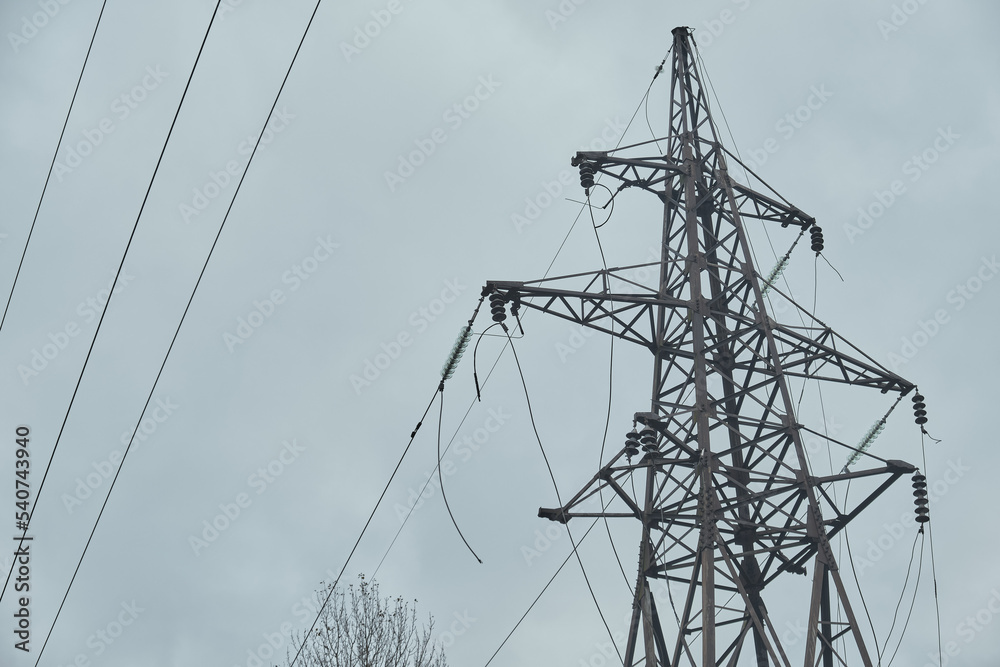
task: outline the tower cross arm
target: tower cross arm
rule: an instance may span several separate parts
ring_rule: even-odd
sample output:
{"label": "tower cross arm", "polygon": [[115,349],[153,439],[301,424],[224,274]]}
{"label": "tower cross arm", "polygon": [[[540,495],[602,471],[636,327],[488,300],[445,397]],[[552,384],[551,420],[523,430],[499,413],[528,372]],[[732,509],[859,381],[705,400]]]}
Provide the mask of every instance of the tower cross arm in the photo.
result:
{"label": "tower cross arm", "polygon": [[561,289],[521,282],[487,281],[485,290],[501,294],[507,303],[515,304],[556,316],[582,326],[597,330],[651,348],[655,348],[655,311],[661,307],[683,309],[690,308],[690,301],[669,297],[658,296],[646,287],[647,293],[612,293],[608,291],[609,279],[616,278],[617,268],[593,273],[562,277],[554,280],[583,278],[587,283],[582,290]]}
{"label": "tower cross arm", "polygon": [[770,197],[729,179],[735,203],[742,218],[751,218],[780,223],[782,227],[793,225],[803,228],[807,228],[815,224],[815,218],[807,215],[795,206]]}
{"label": "tower cross arm", "polygon": [[603,174],[622,182],[619,189],[635,186],[662,195],[665,188],[663,184],[674,177],[686,174],[687,170],[683,164],[672,160],[667,156],[633,157],[628,158],[610,155],[606,152],[585,151],[577,153],[570,165],[581,168],[581,181],[583,168],[588,167],[596,174]]}
{"label": "tower cross arm", "polygon": [[[828,328],[824,328],[814,337],[801,333],[795,328],[771,321],[770,328],[776,342],[780,344],[782,349],[778,356],[784,373],[788,375],[878,388],[884,393],[897,390],[903,395],[909,393],[915,385],[887,369],[848,341]],[[857,357],[851,355],[837,348],[838,343],[849,348]],[[825,366],[833,367],[827,370]]]}

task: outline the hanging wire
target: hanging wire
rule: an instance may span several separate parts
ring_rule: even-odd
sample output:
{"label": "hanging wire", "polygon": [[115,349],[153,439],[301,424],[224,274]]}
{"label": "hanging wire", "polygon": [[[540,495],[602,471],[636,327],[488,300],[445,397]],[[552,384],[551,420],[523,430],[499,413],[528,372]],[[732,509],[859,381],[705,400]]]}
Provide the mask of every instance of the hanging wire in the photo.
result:
{"label": "hanging wire", "polygon": [[[519,619],[494,652],[484,666],[487,667],[499,653],[507,642],[525,619],[553,582],[573,556],[577,554],[577,549],[582,544],[593,529],[598,523],[599,519],[594,519],[579,541],[565,558],[555,572]],[[607,505],[601,508],[606,509]]]}
{"label": "hanging wire", "polygon": [[914,539],[914,543],[911,549],[911,553],[906,575],[900,597],[893,614],[893,622],[886,639],[885,645],[883,646],[882,653],[884,655],[892,632],[895,626],[899,609],[904,598],[907,583],[909,579],[914,559],[914,553],[917,541],[920,540],[920,556],[917,571],[917,575],[909,609],[895,649],[886,666],[890,667],[902,643],[907,628],[914,609],[922,571],[923,554],[924,540],[922,539],[924,535],[923,527],[921,527]]}
{"label": "hanging wire", "polygon": [[302,635],[302,641],[288,667],[293,667],[306,644],[307,640],[313,631],[333,595],[338,584],[364,536],[413,443],[418,431],[431,408],[440,390],[436,389],[416,426],[411,433],[409,440],[364,525],[336,578],[330,587],[329,592],[324,600],[308,630]]}
{"label": "hanging wire", "polygon": [[[552,468],[538,432],[522,368],[516,352],[516,348],[511,338],[510,345],[524,390],[530,421],[547,469],[554,488],[559,508],[564,506]],[[624,666],[624,662],[613,635],[601,608],[577,549],[577,544],[573,537],[569,524],[564,524],[583,576],[589,592],[618,656]]]}
{"label": "hanging wire", "polygon": [[[407,514],[381,558],[372,575],[374,577],[386,559],[417,506],[415,501],[409,508]],[[482,400],[479,396],[479,386],[477,381],[477,396],[471,400],[467,409],[444,449],[442,455],[447,454],[470,414],[477,401]],[[498,355],[483,381],[484,387],[499,363],[501,357]],[[421,498],[437,469],[437,465],[417,494],[417,498]],[[475,364],[475,349],[474,351],[473,361]],[[480,336],[480,340],[485,333],[484,331]],[[507,344],[505,340],[505,348]]]}
{"label": "hanging wire", "polygon": [[[875,648],[879,662],[881,662],[881,655],[879,652],[879,644],[875,627],[864,596],[856,569],[846,526],[842,532],[848,552],[848,557],[855,582],[858,589],[860,599],[871,629]],[[844,503],[847,504],[847,497],[849,493],[851,480],[848,481],[845,493]]]}
{"label": "hanging wire", "polygon": [[446,496],[441,467],[442,456],[441,445],[441,432],[443,417],[444,394],[443,383],[439,391],[440,400],[440,404],[437,434],[437,461],[436,465],[439,483],[443,500],[454,527],[465,545],[480,564],[484,562],[475,552],[465,537],[458,525]]}
{"label": "hanging wire", "polygon": [[[615,338],[614,319],[610,318],[610,347],[608,405],[604,430],[599,458],[599,468],[603,467],[603,458],[611,419],[613,396],[614,342]],[[602,264],[605,274],[605,280],[603,286],[603,293],[608,294],[608,284],[607,280],[608,268],[598,230],[607,220],[601,225],[597,225],[593,215],[593,211],[590,205],[590,197],[588,194],[587,203],[595,235],[600,252]],[[607,517],[604,517],[604,523],[611,547],[626,585],[631,585],[612,537]],[[599,486],[598,493],[601,502],[603,505],[603,488]]]}
{"label": "hanging wire", "polygon": [[[926,522],[930,550],[932,574],[934,601],[935,609],[939,665],[943,663],[943,657],[940,610],[938,586],[936,571],[935,553],[933,537],[933,520]],[[923,435],[927,435],[923,425],[921,425],[921,453],[922,457],[924,474],[926,475],[928,470],[926,456],[926,449]]]}

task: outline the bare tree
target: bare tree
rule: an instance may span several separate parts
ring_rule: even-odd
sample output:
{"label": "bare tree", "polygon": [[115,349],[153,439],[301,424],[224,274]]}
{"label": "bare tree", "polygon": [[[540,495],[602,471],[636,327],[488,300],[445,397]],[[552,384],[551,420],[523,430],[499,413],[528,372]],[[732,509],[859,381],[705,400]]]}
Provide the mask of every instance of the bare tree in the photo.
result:
{"label": "bare tree", "polygon": [[[447,661],[442,648],[432,641],[433,619],[429,614],[426,625],[418,627],[415,603],[404,602],[402,597],[380,598],[378,584],[361,576],[359,584],[347,586],[347,590],[328,584],[317,592],[318,604],[322,604],[329,595],[329,600],[295,663],[295,667],[447,667]],[[289,665],[303,640],[301,634],[293,641],[287,657]]]}

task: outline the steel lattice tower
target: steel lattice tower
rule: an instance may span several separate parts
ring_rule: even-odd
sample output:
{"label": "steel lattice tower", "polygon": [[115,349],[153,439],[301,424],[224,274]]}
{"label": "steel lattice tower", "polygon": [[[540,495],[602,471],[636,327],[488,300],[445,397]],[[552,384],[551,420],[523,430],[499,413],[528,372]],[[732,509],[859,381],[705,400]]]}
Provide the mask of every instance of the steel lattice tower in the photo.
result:
{"label": "steel lattice tower", "polygon": [[[666,155],[624,157],[625,150],[578,153],[574,159],[585,187],[598,174],[658,196],[664,207],[658,287],[637,284],[623,268],[528,282],[493,281],[485,287],[495,310],[532,308],[646,347],[654,354],[651,410],[634,414],[640,430],[564,507],[539,510],[539,516],[564,523],[578,517],[630,517],[641,522],[642,531],[630,629],[624,653],[625,666],[737,665],[751,636],[755,665],[844,665],[856,653],[866,667],[872,664],[829,541],[901,475],[916,471],[908,462],[888,461],[878,467],[818,477],[809,470],[801,432],[811,430],[797,422],[788,378],[810,378],[906,394],[915,386],[881,366],[803,310],[806,324],[793,326],[775,322],[766,309],[765,283],[755,267],[744,227],[747,218],[808,230],[816,222],[774,192],[764,195],[731,179],[726,162],[739,162],[721,144],[709,109],[688,28],[673,29],[670,120]],[[806,575],[811,564],[812,586],[803,656],[790,655],[769,617],[764,591],[783,572]],[[657,579],[687,588],[676,612],[677,628],[666,633],[650,582]],[[833,483],[861,477],[875,477],[876,487],[850,509],[840,507],[829,490]],[[586,511],[581,505],[607,490],[615,500],[598,511]],[[839,603],[841,620],[831,616],[831,601]],[[628,480],[645,480],[630,494]]]}

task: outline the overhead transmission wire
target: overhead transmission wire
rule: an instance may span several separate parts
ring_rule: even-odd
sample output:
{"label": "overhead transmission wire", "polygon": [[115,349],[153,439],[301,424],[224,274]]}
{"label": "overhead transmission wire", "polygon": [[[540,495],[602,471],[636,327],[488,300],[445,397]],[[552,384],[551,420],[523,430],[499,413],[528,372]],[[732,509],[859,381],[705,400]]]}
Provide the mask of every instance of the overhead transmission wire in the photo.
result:
{"label": "overhead transmission wire", "polygon": [[[0,322],[0,330],[4,324],[23,264],[39,215],[40,209],[46,193],[54,167],[76,99],[82,80],[103,15],[106,4],[105,0],[101,8],[99,16],[89,43],[87,51],[60,134],[36,209],[8,298]],[[54,448],[43,474],[42,479],[35,493],[35,501],[29,514],[27,523],[29,526],[41,490],[44,486],[48,472],[55,454]],[[0,601],[5,592],[14,568],[13,562],[0,595]],[[23,546],[23,536],[27,534],[27,525],[22,534],[22,539],[18,546]]]}
{"label": "overhead transmission wire", "polygon": [[439,393],[439,389],[435,389],[434,393],[418,423],[411,433],[410,438],[364,525],[336,578],[329,588],[329,592],[324,600],[308,630],[303,634],[301,643],[288,667],[294,666],[306,643],[320,619],[346,569],[371,523],[389,488],[400,468],[415,439],[416,435]]}
{"label": "overhead transmission wire", "polygon": [[[538,432],[522,368],[517,355],[515,346],[511,339],[510,347],[516,363],[524,392],[530,421],[547,469],[554,488],[559,507],[563,507],[561,496],[551,465]],[[620,660],[624,666],[624,661],[619,650],[592,586],[581,558],[578,552],[578,548],[568,523],[565,523],[566,531],[589,592],[604,626]]]}
{"label": "overhead transmission wire", "polygon": [[[231,213],[240,190],[259,147],[267,125],[290,76],[291,71],[297,59],[303,44],[317,13],[321,0],[318,0],[307,24],[272,104],[243,173],[235,187],[234,193],[197,279],[152,386],[141,413],[114,477],[111,482],[102,506],[74,572],[45,641],[47,644],[56,623],[81,566],[106,507],[125,460],[133,443],[142,418],[151,401],[156,388],[202,280],[208,265]],[[143,202],[143,208],[148,197],[177,119],[216,16],[222,0],[218,0],[199,50],[166,139],[165,143]],[[137,225],[142,212],[141,208],[136,224]],[[123,266],[128,247],[122,260]],[[40,650],[38,660],[42,659]]]}
{"label": "overhead transmission wire", "polygon": [[[109,295],[106,301],[75,385],[52,451],[43,473],[42,479],[35,493],[35,501],[24,527],[18,547],[22,546],[49,473],[86,370],[98,336],[123,268],[125,260],[137,230],[139,221],[147,201],[175,124],[208,35],[207,30],[183,93],[155,167],[123,254],[109,291]],[[1,601],[7,589],[16,563],[12,564],[0,596]]]}
{"label": "overhead transmission wire", "polygon": [[471,546],[459,527],[449,504],[445,490],[441,468],[442,455],[441,446],[441,433],[443,421],[444,389],[444,382],[450,378],[467,345],[471,335],[472,325],[485,297],[483,294],[467,326],[463,328],[462,332],[453,349],[445,368],[442,372],[442,379],[438,387],[439,399],[439,415],[436,441],[437,447],[437,460],[436,465],[441,493],[446,509],[457,532],[465,545],[480,564],[484,563]]}
{"label": "overhead transmission wire", "polygon": [[[926,523],[928,532],[928,540],[930,549],[933,589],[937,632],[939,665],[943,663],[943,657],[940,608],[938,587],[933,536],[932,519]],[[925,429],[921,425],[921,450],[924,474],[927,474],[926,448],[923,436],[932,437],[927,434]]]}
{"label": "overhead transmission wire", "polygon": [[[711,90],[712,94],[715,98],[725,126],[732,142],[741,166],[748,184],[751,180],[744,164],[736,141],[729,124],[720,100],[703,59],[692,34],[692,41],[695,45],[695,54]],[[760,220],[761,227],[764,232],[775,259],[778,259],[777,254],[769,235],[765,222]],[[747,235],[747,241],[750,246],[750,250],[754,260],[759,265],[752,242]],[[708,98],[706,95],[706,106],[708,103]]]}
{"label": "overhead transmission wire", "polygon": [[[507,642],[525,619],[569,561],[574,555],[578,547],[582,544],[593,529],[598,524],[599,519],[594,519],[577,544],[565,558],[542,589],[534,599],[498,647],[487,661],[483,667],[487,667],[499,653]],[[602,509],[606,509],[605,505]]]}
{"label": "overhead transmission wire", "polygon": [[[449,451],[451,446],[472,410],[477,401],[473,398],[470,404],[458,426],[457,426],[445,448],[438,458],[438,462],[417,494],[417,498],[422,498],[423,494],[430,482],[433,476],[440,467],[442,457]],[[398,539],[403,529],[418,505],[417,501],[414,500],[390,543],[383,554],[372,575],[373,579],[381,567]],[[499,361],[500,357],[498,356],[484,379],[483,386],[485,385]]]}
{"label": "overhead transmission wire", "polygon": [[[610,318],[610,325],[611,332],[610,339],[609,368],[608,405],[599,458],[599,469],[604,466],[603,458],[606,446],[612,411],[613,399],[614,357],[614,342],[616,337],[614,330],[614,319]],[[607,294],[609,277],[607,264],[599,234],[599,227],[607,223],[611,216],[601,225],[597,225],[593,212],[590,195],[588,194],[586,203],[591,219],[596,241],[600,252],[605,277],[603,285],[603,292]],[[614,542],[606,515],[603,520],[609,542],[620,570],[627,586],[631,585]],[[600,501],[603,506],[603,488],[599,486],[598,493]],[[654,81],[662,69],[663,63],[661,63],[654,76]],[[652,85],[652,81],[645,95],[646,100]],[[611,202],[613,207],[613,196]]]}
{"label": "overhead transmission wire", "polygon": [[[862,605],[872,633],[875,648],[878,659],[881,661],[881,655],[878,653],[879,649],[879,642],[872,618],[870,613],[861,587],[854,560],[846,527],[843,529],[844,542],[847,547],[849,560],[852,572]],[[844,504],[846,505],[850,489],[851,480],[849,478],[845,492]]]}
{"label": "overhead transmission wire", "polygon": [[[921,526],[914,538],[910,558],[901,592],[894,611],[892,623],[884,641],[880,647],[872,618],[869,612],[860,583],[852,553],[846,527],[843,532],[848,551],[849,559],[856,586],[872,632],[878,664],[881,665],[898,619],[898,612],[906,594],[906,590],[912,569],[917,541],[920,541],[921,546],[916,578],[908,611],[896,645],[886,667],[891,665],[899,651],[915,607],[923,563],[924,526]],[[935,570],[933,560],[933,543],[931,533],[930,520],[926,523],[928,539],[931,547],[932,567],[932,576],[934,580],[934,597],[937,625],[938,652],[939,663],[943,658],[940,627],[940,614]],[[922,432],[921,437],[921,448],[924,466],[923,470],[926,475],[926,458]],[[846,489],[849,493],[850,479]]]}
{"label": "overhead transmission wire", "polygon": [[32,237],[54,168],[76,100],[103,15],[107,1],[103,0],[101,7],[86,53],[59,136],[36,208],[21,257],[18,264],[13,283],[4,308],[3,314],[0,318],[0,331],[5,323],[8,311]]}
{"label": "overhead transmission wire", "polygon": [[[114,289],[120,275],[157,175],[198,65],[221,2],[218,1],[202,40],[155,166],[134,224],[103,310],[78,378],[43,477],[42,485],[50,468],[70,414],[111,300]],[[51,637],[103,514],[132,442],[131,439],[123,455],[86,543],[78,561],[35,661],[37,667]],[[36,493],[35,509],[42,489],[41,485]],[[0,599],[7,588],[7,582],[0,594]],[[27,524],[21,538],[22,542],[27,531]],[[28,525],[34,512],[34,507],[28,519]],[[151,391],[146,407],[152,397]],[[15,567],[12,562],[11,573]],[[9,572],[7,581],[11,580]]]}
{"label": "overhead transmission wire", "polygon": [[893,620],[880,654],[885,655],[889,641],[896,624],[899,610],[905,597],[906,589],[912,569],[917,542],[921,542],[920,559],[917,569],[917,573],[909,609],[896,646],[888,662],[887,667],[891,665],[901,645],[913,611],[915,607],[917,593],[919,589],[920,577],[922,571],[923,551],[923,532],[921,529],[915,536],[911,551],[908,567],[902,590],[893,615]]}

